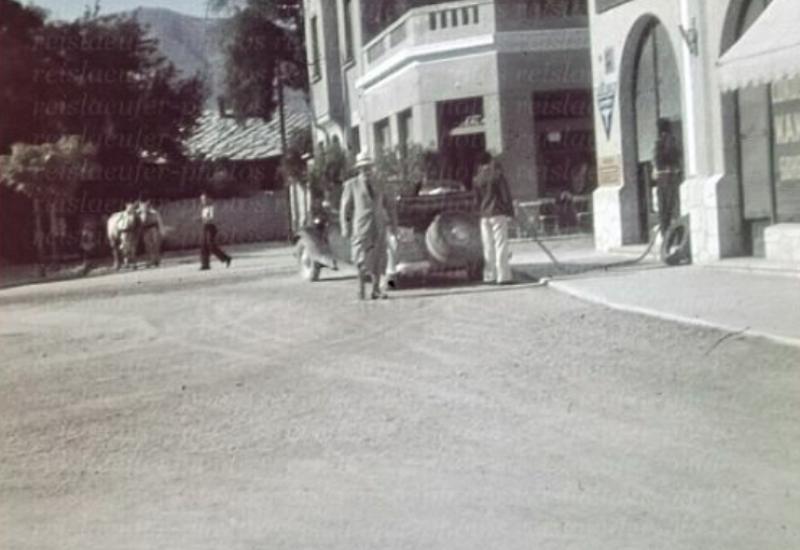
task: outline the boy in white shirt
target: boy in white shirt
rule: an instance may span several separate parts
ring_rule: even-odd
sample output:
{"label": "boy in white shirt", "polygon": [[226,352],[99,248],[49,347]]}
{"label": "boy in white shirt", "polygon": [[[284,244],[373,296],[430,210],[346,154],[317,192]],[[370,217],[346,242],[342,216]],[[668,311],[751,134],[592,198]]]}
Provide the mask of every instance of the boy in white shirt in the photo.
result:
{"label": "boy in white shirt", "polygon": [[214,205],[206,193],[202,193],[200,197],[201,205],[201,218],[203,225],[203,238],[201,250],[201,270],[210,270],[210,256],[212,252],[221,262],[226,263],[226,267],[230,266],[232,258],[223,251],[219,247],[216,243],[217,228],[214,222],[215,216]]}

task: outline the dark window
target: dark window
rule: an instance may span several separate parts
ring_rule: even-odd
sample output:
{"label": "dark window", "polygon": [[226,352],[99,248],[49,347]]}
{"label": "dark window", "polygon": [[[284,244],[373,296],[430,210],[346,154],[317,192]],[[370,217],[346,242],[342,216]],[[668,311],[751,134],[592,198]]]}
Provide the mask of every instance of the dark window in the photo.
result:
{"label": "dark window", "polygon": [[464,25],[468,25],[469,23],[469,8],[462,8],[462,24]]}
{"label": "dark window", "polygon": [[587,16],[588,12],[587,0],[570,0],[568,7],[568,15],[577,16]]}
{"label": "dark window", "polygon": [[435,12],[429,14],[429,26],[430,30],[436,30],[437,26],[437,17]]}
{"label": "dark window", "polygon": [[451,22],[453,27],[459,26],[458,25],[458,10],[454,9],[450,11],[451,15]]}
{"label": "dark window", "polygon": [[384,119],[374,124],[374,131],[375,149],[378,154],[390,148],[391,146],[390,124],[388,119]]}
{"label": "dark window", "polygon": [[443,28],[447,28],[448,24],[447,17],[447,13],[446,11],[442,11],[441,13],[440,11],[440,19],[441,27]]}
{"label": "dark window", "polygon": [[321,77],[320,56],[320,50],[318,28],[318,20],[317,16],[312,16],[311,21],[311,30],[312,52],[312,75],[314,79],[318,79]]}
{"label": "dark window", "polygon": [[350,150],[355,154],[361,153],[360,133],[360,129],[358,125],[351,127],[350,140]]}
{"label": "dark window", "polygon": [[412,122],[413,120],[412,110],[410,109],[404,111],[398,115],[399,144],[401,149],[401,154],[405,156],[413,134]]}
{"label": "dark window", "polygon": [[526,16],[530,18],[541,19],[565,17],[566,16],[583,16],[587,15],[587,0],[526,0]]}
{"label": "dark window", "polygon": [[353,9],[352,0],[344,0],[344,14],[345,36],[345,50],[346,60],[352,60],[354,55],[353,48],[353,42],[352,11]]}
{"label": "dark window", "polygon": [[476,6],[473,6],[472,11],[473,9],[473,23],[477,24],[479,21],[479,8],[476,4]]}

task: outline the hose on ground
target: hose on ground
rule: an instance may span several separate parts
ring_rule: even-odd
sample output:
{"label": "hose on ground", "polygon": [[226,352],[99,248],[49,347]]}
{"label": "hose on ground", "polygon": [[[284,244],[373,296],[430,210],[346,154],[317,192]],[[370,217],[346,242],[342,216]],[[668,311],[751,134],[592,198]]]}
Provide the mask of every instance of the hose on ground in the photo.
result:
{"label": "hose on ground", "polygon": [[654,227],[651,231],[651,235],[647,247],[640,255],[635,258],[620,261],[594,264],[581,264],[579,265],[562,263],[544,243],[540,237],[534,224],[530,224],[529,227],[532,233],[532,237],[534,241],[544,252],[554,266],[560,273],[568,275],[574,275],[596,270],[605,270],[635,265],[641,262],[651,253],[659,234],[658,227]]}

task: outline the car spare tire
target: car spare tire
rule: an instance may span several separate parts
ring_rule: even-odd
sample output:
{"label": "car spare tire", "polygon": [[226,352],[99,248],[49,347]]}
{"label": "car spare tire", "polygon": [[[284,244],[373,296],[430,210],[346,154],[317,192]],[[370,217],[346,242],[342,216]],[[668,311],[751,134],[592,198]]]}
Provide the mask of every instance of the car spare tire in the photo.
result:
{"label": "car spare tire", "polygon": [[663,239],[661,247],[660,256],[661,260],[668,265],[672,266],[691,262],[690,230],[687,222],[679,221],[671,225]]}
{"label": "car spare tire", "polygon": [[443,264],[455,264],[475,261],[482,257],[480,231],[476,217],[461,212],[444,212],[437,215],[427,228],[425,237],[427,253],[436,261]]}

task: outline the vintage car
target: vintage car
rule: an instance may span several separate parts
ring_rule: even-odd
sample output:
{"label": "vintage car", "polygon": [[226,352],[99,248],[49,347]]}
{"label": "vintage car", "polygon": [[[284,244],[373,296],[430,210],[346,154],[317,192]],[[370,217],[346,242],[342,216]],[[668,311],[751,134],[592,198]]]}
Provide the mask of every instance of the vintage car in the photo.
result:
{"label": "vintage car", "polygon": [[[395,249],[396,269],[393,282],[396,287],[407,282],[442,274],[458,273],[470,280],[481,280],[483,265],[478,211],[475,195],[459,184],[440,182],[417,191],[412,196],[398,196],[397,201],[398,230],[395,241],[388,244]],[[340,263],[351,263],[349,242],[341,235],[338,212],[328,203],[314,216],[311,223],[295,236],[295,250],[301,277],[309,281],[317,281],[323,268],[337,270]]]}

